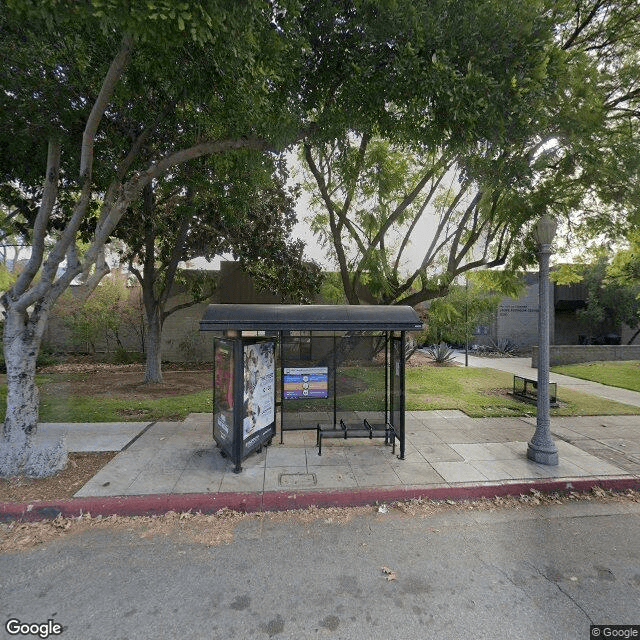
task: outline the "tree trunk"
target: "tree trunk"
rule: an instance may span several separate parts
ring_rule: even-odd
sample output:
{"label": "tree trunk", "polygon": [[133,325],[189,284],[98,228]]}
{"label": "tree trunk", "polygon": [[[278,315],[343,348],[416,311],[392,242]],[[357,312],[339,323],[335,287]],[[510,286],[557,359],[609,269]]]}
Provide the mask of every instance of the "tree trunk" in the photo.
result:
{"label": "tree trunk", "polygon": [[67,462],[67,452],[63,441],[49,448],[35,448],[32,443],[33,437],[37,429],[39,405],[39,395],[35,380],[37,357],[45,323],[42,318],[30,318],[26,312],[15,311],[9,303],[6,313],[4,329],[4,351],[7,374],[7,406],[3,432],[0,442],[0,477],[10,477],[20,475],[31,477],[46,477],[54,474],[64,468]]}
{"label": "tree trunk", "polygon": [[157,305],[154,306],[153,312],[147,314],[146,358],[145,373],[145,383],[161,383],[163,380],[162,376],[161,357],[161,349],[162,327],[161,312]]}

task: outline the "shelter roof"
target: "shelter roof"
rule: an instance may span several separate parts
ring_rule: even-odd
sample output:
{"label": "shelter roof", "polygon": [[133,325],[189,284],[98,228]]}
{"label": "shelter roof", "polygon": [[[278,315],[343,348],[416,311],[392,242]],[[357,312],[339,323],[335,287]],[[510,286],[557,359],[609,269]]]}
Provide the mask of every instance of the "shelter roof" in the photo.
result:
{"label": "shelter roof", "polygon": [[316,331],[346,331],[355,330],[414,331],[422,328],[422,322],[411,306],[354,305],[290,305],[268,304],[210,304],[200,322],[200,331],[246,330],[287,331],[291,330]]}

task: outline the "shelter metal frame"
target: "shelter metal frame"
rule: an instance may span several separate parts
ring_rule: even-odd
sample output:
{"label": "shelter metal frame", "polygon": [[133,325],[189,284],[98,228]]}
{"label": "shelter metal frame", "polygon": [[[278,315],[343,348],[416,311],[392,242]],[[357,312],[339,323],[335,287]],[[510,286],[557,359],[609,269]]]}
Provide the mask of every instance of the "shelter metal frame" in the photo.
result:
{"label": "shelter metal frame", "polygon": [[[422,324],[414,309],[405,306],[345,305],[307,305],[215,304],[208,307],[200,323],[200,331],[222,332],[226,339],[246,340],[248,336],[242,332],[253,332],[278,338],[279,344],[281,443],[286,430],[312,429],[317,431],[318,454],[321,454],[322,439],[328,437],[384,437],[385,443],[392,444],[395,452],[395,439],[399,441],[401,459],[405,458],[405,365],[404,359],[407,331],[421,330]],[[333,418],[330,425],[318,423],[314,426],[300,427],[285,427],[284,420],[286,402],[284,388],[285,342],[291,338],[291,332],[308,332],[311,346],[315,339],[333,337],[331,382]],[[347,335],[371,335],[371,332],[384,338],[385,359],[384,370],[384,425],[374,424],[365,418],[361,426],[348,425],[338,414],[338,395],[336,348],[337,340]],[[240,468],[241,445],[235,444],[232,450],[237,472]],[[236,423],[242,419],[236,410],[233,418]],[[240,424],[235,433],[242,433]],[[265,445],[271,441],[267,437]]]}

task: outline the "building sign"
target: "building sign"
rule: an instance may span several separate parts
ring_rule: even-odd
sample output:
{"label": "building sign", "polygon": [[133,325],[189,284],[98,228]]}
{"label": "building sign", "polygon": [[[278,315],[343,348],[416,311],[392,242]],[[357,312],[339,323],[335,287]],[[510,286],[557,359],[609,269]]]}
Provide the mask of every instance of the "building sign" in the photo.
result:
{"label": "building sign", "polygon": [[539,307],[533,304],[500,304],[499,309],[499,317],[505,317],[509,316],[513,314],[532,313],[537,314],[539,311]]}
{"label": "building sign", "polygon": [[263,342],[252,344],[244,345],[244,405],[243,436],[245,441],[262,430],[275,423],[275,346],[273,342]]}
{"label": "building sign", "polygon": [[328,398],[328,367],[311,367],[309,368],[284,368],[284,399],[290,399],[323,398]]}

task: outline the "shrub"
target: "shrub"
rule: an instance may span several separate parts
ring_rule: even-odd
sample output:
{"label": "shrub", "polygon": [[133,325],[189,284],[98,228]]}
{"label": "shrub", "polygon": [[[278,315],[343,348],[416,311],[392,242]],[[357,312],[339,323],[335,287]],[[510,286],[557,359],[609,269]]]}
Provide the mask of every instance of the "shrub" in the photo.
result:
{"label": "shrub", "polygon": [[518,354],[518,345],[505,338],[501,338],[496,341],[491,340],[490,350],[493,352],[503,356],[507,356],[512,357]]}
{"label": "shrub", "polygon": [[122,346],[118,346],[115,351],[114,355],[112,357],[112,364],[130,364],[142,362],[143,358],[143,354],[139,352],[133,351],[128,351],[124,348]]}
{"label": "shrub", "polygon": [[444,364],[454,360],[454,351],[446,343],[439,343],[441,344],[431,346],[426,348],[426,354],[438,364]]}

